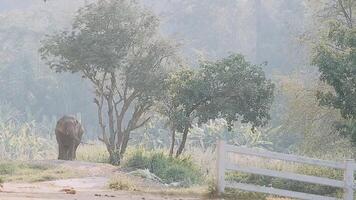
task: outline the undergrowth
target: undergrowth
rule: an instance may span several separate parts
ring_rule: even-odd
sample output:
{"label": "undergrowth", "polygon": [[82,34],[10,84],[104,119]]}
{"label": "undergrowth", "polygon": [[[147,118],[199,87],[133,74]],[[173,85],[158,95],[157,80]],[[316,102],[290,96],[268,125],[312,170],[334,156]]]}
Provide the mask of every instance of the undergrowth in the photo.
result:
{"label": "undergrowth", "polygon": [[123,164],[124,168],[132,170],[137,169],[149,169],[149,171],[157,176],[161,179],[166,183],[179,182],[186,186],[194,184],[201,183],[203,179],[203,175],[202,174],[199,166],[195,164],[190,156],[183,156],[179,158],[170,157],[161,150],[156,150],[148,151],[142,148],[134,149],[130,149],[125,156]]}

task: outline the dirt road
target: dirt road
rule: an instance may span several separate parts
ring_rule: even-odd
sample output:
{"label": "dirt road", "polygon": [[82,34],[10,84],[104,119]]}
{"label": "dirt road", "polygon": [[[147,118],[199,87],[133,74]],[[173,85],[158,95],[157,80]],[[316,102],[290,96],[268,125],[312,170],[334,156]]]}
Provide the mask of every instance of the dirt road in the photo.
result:
{"label": "dirt road", "polygon": [[[136,200],[189,200],[202,199],[198,197],[183,197],[160,194],[149,194],[140,192],[122,191],[113,191],[107,188],[107,185],[110,177],[117,173],[121,173],[116,168],[108,165],[79,162],[49,161],[45,161],[56,164],[66,165],[76,169],[81,169],[88,170],[92,176],[70,179],[31,183],[5,183],[1,193],[0,191],[0,200],[61,200],[65,199],[72,200]],[[66,194],[68,193],[76,193],[74,194]]]}

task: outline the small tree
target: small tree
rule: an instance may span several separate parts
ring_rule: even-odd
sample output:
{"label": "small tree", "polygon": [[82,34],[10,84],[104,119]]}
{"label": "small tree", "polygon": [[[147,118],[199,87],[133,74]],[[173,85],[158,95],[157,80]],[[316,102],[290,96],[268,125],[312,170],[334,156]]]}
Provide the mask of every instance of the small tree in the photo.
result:
{"label": "small tree", "polygon": [[198,122],[199,124],[204,123],[211,119],[224,118],[231,129],[234,121],[240,121],[244,123],[252,123],[253,127],[266,125],[270,117],[268,113],[273,100],[273,94],[274,86],[269,79],[267,80],[260,66],[253,65],[246,61],[242,55],[233,55],[216,62],[207,62],[202,64],[200,69],[196,71],[190,70],[182,70],[172,74],[166,82],[168,93],[165,97],[163,109],[168,118],[171,123],[171,128],[174,132],[175,130],[183,133],[182,139],[175,156],[179,156],[183,152],[189,131],[194,121]]}
{"label": "small tree", "polygon": [[72,31],[58,34],[48,37],[40,50],[43,59],[47,61],[48,65],[57,72],[66,72],[79,73],[85,78],[90,80],[95,90],[95,103],[98,109],[98,121],[101,128],[101,135],[100,140],[104,142],[110,155],[110,163],[118,164],[126,149],[132,131],[144,125],[149,119],[148,112],[152,106],[154,99],[161,90],[163,81],[166,76],[164,65],[169,57],[174,53],[174,48],[161,38],[158,33],[159,22],[157,18],[149,12],[143,9],[134,1],[126,0],[102,0],[87,6],[79,10],[73,24]]}

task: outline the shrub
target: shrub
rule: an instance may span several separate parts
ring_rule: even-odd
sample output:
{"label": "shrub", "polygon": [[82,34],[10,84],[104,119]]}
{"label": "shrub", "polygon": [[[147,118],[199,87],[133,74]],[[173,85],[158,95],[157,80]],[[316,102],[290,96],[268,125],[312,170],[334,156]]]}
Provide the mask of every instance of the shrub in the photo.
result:
{"label": "shrub", "polygon": [[128,168],[137,169],[149,169],[150,165],[150,157],[146,151],[142,148],[139,148],[135,150],[128,150],[124,160],[124,167]]}
{"label": "shrub", "polygon": [[112,178],[111,178],[109,182],[109,188],[115,190],[126,190],[135,191],[136,189],[135,185],[126,177],[121,176],[117,176]]}
{"label": "shrub", "polygon": [[161,151],[146,151],[141,148],[134,150],[129,150],[124,160],[123,167],[130,169],[149,169],[151,173],[153,173],[156,175],[166,183],[180,182],[184,185],[196,184],[202,181],[202,174],[200,168],[196,165],[192,161],[191,157],[173,158],[165,154]]}
{"label": "shrub", "polygon": [[0,163],[0,175],[10,175],[14,173],[15,171],[16,165],[15,165],[11,163]]}

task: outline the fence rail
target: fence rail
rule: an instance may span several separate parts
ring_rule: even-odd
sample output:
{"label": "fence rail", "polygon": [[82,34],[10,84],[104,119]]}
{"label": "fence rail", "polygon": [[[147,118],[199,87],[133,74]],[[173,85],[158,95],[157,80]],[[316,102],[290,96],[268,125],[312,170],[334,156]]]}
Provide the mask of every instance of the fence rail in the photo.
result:
{"label": "fence rail", "polygon": [[[217,162],[217,188],[219,193],[223,193],[226,187],[235,188],[248,191],[265,193],[294,198],[309,200],[336,200],[337,198],[323,196],[274,188],[234,182],[227,182],[225,179],[225,171],[237,171],[241,172],[292,180],[308,183],[324,185],[343,189],[344,193],[343,200],[353,200],[355,186],[354,183],[354,172],[356,169],[356,163],[352,160],[346,160],[342,162],[329,161],[287,154],[278,153],[228,145],[223,141],[218,141]],[[227,158],[228,153],[266,158],[269,159],[293,162],[337,169],[344,170],[344,180],[337,180],[294,173],[253,167],[246,167],[230,162]]]}

